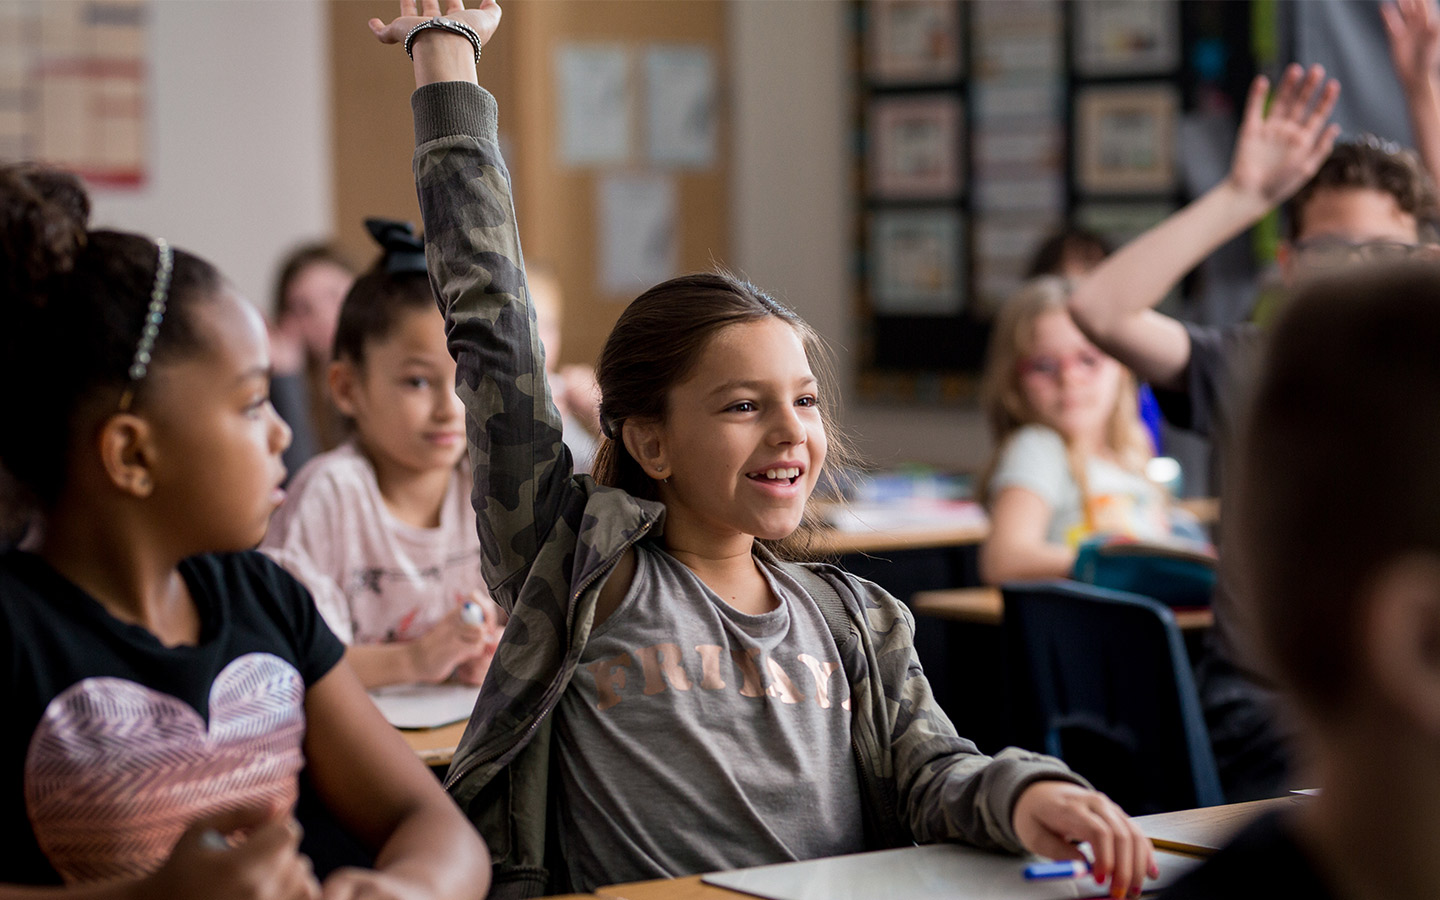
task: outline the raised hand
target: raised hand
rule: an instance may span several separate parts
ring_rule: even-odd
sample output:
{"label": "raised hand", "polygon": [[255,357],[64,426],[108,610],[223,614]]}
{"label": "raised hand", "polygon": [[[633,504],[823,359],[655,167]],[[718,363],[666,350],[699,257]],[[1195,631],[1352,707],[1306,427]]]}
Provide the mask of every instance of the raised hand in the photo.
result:
{"label": "raised hand", "polygon": [[1408,93],[1429,79],[1440,77],[1440,11],[1433,0],[1397,0],[1382,6],[1381,13],[1388,39],[1392,60],[1398,79]]}
{"label": "raised hand", "polygon": [[1252,82],[1228,180],[1235,188],[1272,206],[1281,203],[1307,182],[1328,156],[1341,128],[1336,124],[1326,125],[1340,91],[1338,81],[1325,79],[1324,69],[1317,65],[1305,70],[1296,63],[1286,69],[1269,111],[1264,110],[1270,82],[1261,75]]}
{"label": "raised hand", "polygon": [[1077,843],[1088,842],[1093,854],[1092,876],[1099,883],[1111,882],[1111,897],[1139,896],[1146,877],[1155,878],[1159,873],[1151,843],[1121,809],[1104,795],[1072,783],[1059,781],[1038,781],[1026,788],[1016,802],[1013,815],[1014,830],[1027,850],[1054,859],[1083,859]]}
{"label": "raised hand", "polygon": [[[474,9],[465,9],[464,0],[445,0],[442,13],[440,0],[401,0],[399,17],[387,24],[378,18],[371,18],[368,24],[372,31],[382,43],[393,44],[402,42],[409,31],[415,26],[428,19],[440,16],[465,22],[479,33],[483,44],[487,43],[498,26],[501,16],[501,10],[496,0],[484,0]],[[428,35],[417,39],[416,46],[423,40],[430,39]]]}

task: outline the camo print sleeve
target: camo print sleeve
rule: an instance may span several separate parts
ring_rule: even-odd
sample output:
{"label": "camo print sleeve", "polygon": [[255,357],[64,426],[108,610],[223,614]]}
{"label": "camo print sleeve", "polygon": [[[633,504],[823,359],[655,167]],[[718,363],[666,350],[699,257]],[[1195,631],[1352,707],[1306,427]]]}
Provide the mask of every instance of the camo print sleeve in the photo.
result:
{"label": "camo print sleeve", "polygon": [[845,575],[846,586],[859,601],[875,656],[863,701],[869,705],[867,719],[877,731],[871,738],[867,728],[857,728],[855,737],[863,743],[870,739],[889,751],[870,754],[881,762],[880,779],[892,779],[890,792],[900,824],[916,842],[960,841],[984,848],[1019,852],[1023,850],[1012,824],[1014,804],[1027,785],[1039,780],[1062,780],[1089,786],[1059,759],[1011,747],[992,757],[982,754],[973,743],[958,736],[953,724],[935,700],[914,648],[914,620],[908,609],[880,586]]}
{"label": "camo print sleeve", "polygon": [[449,82],[423,86],[411,96],[417,139],[413,165],[425,233],[430,279],[444,319],[450,352],[457,361],[457,391],[466,409],[466,430],[474,484],[472,498],[482,545],[484,577],[496,600],[510,610],[517,590],[570,491],[571,462],[561,438],[561,422],[549,392],[542,347],[529,301],[510,179],[497,142],[497,113],[494,98],[473,83]]}

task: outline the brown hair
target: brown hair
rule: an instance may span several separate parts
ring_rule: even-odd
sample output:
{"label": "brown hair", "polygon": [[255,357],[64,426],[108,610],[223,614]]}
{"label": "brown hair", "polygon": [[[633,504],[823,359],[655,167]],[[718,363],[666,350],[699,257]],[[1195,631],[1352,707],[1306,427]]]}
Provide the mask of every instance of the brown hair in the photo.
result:
{"label": "brown hair", "polygon": [[282,319],[290,312],[288,293],[291,283],[307,268],[315,264],[327,264],[336,266],[351,274],[355,274],[355,269],[348,257],[331,243],[311,243],[295,247],[282,261],[274,284],[272,309],[276,320]]}
{"label": "brown hair", "polygon": [[1063,275],[1063,263],[1077,256],[1092,261],[1091,268],[1112,253],[1114,248],[1111,242],[1097,232],[1075,226],[1068,226],[1052,234],[1039,245],[1030,261],[1026,271],[1026,278],[1034,278],[1047,275]]}
{"label": "brown hair", "polygon": [[1433,181],[1414,152],[1400,148],[1397,144],[1366,134],[1354,140],[1338,142],[1316,173],[1291,199],[1288,206],[1288,228],[1291,239],[1303,232],[1303,213],[1316,193],[1329,190],[1371,189],[1391,195],[1401,210],[1414,216],[1422,238],[1433,239],[1440,214]]}
{"label": "brown hair", "polygon": [[1354,682],[1357,625],[1366,586],[1388,562],[1414,550],[1440,555],[1440,465],[1435,454],[1440,438],[1440,264],[1411,262],[1379,268],[1364,266],[1305,284],[1281,315],[1274,328],[1239,447],[1239,469],[1224,504],[1235,526],[1225,528],[1225,555],[1235,560],[1241,580],[1240,607],[1257,661],[1313,713],[1322,715],[1345,699]]}
{"label": "brown hair", "polygon": [[[46,505],[58,499],[73,450],[100,407],[112,413],[130,382],[128,371],[145,327],[159,257],[155,240],[137,234],[88,230],[89,199],[77,176],[27,162],[0,167],[0,376],[12,388],[4,393],[0,414],[10,424],[0,431],[0,462],[32,499]],[[152,368],[199,351],[203,344],[190,319],[195,304],[213,297],[222,285],[220,274],[209,263],[178,249],[174,253],[166,310],[152,349]],[[134,402],[143,405],[149,378],[135,386]]]}
{"label": "brown hair", "polygon": [[[598,483],[619,488],[644,499],[659,499],[655,482],[627,451],[621,436],[626,420],[665,421],[670,389],[686,379],[715,335],[730,326],[775,317],[789,324],[801,338],[809,364],[819,383],[820,414],[828,439],[827,463],[833,474],[853,462],[845,439],[835,424],[833,404],[838,398],[829,355],[822,338],[796,313],[750,283],[722,271],[681,276],[656,285],[639,296],[621,314],[602,349],[596,372],[602,397],[601,418],[604,431],[591,473]],[[785,556],[804,555],[814,525],[808,510],[806,520],[794,536],[765,544]]]}
{"label": "brown hair", "polygon": [[[992,331],[980,388],[980,404],[990,428],[994,449],[979,478],[977,493],[983,503],[990,503],[989,484],[1007,439],[1019,428],[1040,421],[1025,395],[1021,381],[1020,364],[1033,342],[1034,323],[1041,315],[1052,312],[1068,313],[1066,303],[1071,288],[1066,280],[1056,276],[1044,276],[1027,282],[1000,307]],[[1135,377],[1125,368],[1115,406],[1106,425],[1106,444],[1124,468],[1140,473],[1152,453],[1149,438],[1139,417]],[[1083,479],[1084,468],[1072,460],[1072,467]]]}

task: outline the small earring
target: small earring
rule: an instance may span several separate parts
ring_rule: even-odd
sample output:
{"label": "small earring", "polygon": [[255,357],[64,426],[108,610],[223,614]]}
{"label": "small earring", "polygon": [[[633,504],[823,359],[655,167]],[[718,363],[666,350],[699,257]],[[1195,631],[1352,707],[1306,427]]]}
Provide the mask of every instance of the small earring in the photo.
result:
{"label": "small earring", "polygon": [[149,490],[151,486],[151,481],[149,476],[145,474],[139,474],[135,480],[135,487],[139,490]]}

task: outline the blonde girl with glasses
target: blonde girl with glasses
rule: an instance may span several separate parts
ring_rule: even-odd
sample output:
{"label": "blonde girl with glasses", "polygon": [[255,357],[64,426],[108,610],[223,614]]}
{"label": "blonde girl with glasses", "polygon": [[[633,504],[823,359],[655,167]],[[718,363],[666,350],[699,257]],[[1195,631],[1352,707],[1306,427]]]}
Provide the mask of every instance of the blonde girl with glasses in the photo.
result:
{"label": "blonde girl with glasses", "polygon": [[1143,473],[1154,451],[1138,411],[1135,377],[1126,368],[1094,346],[1080,331],[1067,312],[1068,282],[1056,276],[1033,279],[1006,301],[997,315],[982,381],[982,404],[997,449],[980,479],[981,493],[991,515],[992,533],[980,551],[981,576],[990,584],[1028,578],[1063,577],[1072,572],[1079,542],[1095,534],[1120,534],[1144,540],[1162,540],[1172,535],[1165,493]]}

